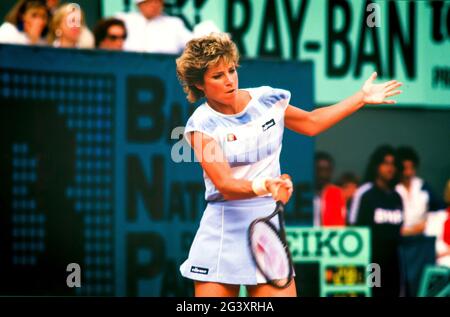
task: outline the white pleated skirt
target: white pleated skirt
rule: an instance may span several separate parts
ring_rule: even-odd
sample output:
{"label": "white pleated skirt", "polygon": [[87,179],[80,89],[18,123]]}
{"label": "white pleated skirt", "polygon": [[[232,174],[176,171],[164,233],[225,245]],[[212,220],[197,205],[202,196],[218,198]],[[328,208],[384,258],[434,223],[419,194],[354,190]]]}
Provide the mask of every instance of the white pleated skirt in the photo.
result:
{"label": "white pleated skirt", "polygon": [[[180,267],[181,276],[198,281],[206,281],[239,285],[253,285],[266,282],[259,273],[252,259],[248,244],[247,232],[250,224],[254,219],[270,215],[275,210],[275,203],[272,197],[255,197],[257,198],[220,202],[212,202],[208,204],[203,214],[200,224],[190,249],[188,258]],[[274,218],[273,223],[278,227],[278,217]]]}

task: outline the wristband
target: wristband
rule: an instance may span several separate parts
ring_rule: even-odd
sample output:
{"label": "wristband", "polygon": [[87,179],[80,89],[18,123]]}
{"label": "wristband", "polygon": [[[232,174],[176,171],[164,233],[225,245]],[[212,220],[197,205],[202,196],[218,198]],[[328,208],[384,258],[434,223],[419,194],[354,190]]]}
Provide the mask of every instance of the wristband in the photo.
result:
{"label": "wristband", "polygon": [[257,196],[262,196],[268,194],[269,192],[266,186],[266,180],[268,180],[269,179],[264,177],[260,177],[255,179],[252,181],[252,189]]}

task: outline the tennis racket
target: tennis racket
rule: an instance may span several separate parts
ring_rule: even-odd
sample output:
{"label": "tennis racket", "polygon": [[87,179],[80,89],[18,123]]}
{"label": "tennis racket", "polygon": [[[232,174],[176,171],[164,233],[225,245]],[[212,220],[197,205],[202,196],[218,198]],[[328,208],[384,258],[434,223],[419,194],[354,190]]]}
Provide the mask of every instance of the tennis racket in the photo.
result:
{"label": "tennis racket", "polygon": [[[284,212],[285,204],[288,200],[288,190],[280,186],[279,192],[280,200],[276,202],[276,207],[273,213],[266,217],[255,219],[250,225],[248,231],[248,242],[252,257],[259,271],[266,280],[268,284],[280,289],[288,287],[292,281],[293,273],[293,268],[291,256],[287,245],[286,238],[284,220]],[[271,219],[278,216],[279,230],[271,221]]]}

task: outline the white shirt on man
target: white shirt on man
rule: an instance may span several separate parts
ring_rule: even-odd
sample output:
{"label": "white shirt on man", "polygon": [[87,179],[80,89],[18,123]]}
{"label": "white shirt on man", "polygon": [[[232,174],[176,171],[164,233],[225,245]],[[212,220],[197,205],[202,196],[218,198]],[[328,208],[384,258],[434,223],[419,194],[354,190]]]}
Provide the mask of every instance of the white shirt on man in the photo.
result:
{"label": "white shirt on man", "polygon": [[124,45],[124,50],[131,51],[154,53],[174,54],[178,54],[182,52],[186,44],[193,36],[192,32],[186,28],[183,21],[179,18],[165,15],[161,15],[152,19],[146,19],[140,12],[134,12],[130,13],[119,13],[116,18],[123,20],[126,26],[128,35]]}

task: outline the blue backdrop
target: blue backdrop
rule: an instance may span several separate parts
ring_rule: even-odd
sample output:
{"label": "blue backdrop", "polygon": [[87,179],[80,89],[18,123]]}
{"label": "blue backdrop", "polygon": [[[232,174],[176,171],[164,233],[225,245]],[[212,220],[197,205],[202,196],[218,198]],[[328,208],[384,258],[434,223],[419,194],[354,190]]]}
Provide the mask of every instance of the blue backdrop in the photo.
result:
{"label": "blue backdrop", "polygon": [[[175,56],[57,49],[0,45],[0,125],[1,135],[0,180],[0,295],[107,295],[132,296],[178,296],[191,295],[193,283],[180,277],[178,267],[186,256],[204,207],[202,173],[198,163],[174,162],[171,157],[172,146],[180,140],[171,138],[172,129],[183,125],[196,106],[188,104],[175,75]],[[243,60],[239,69],[240,87],[268,85],[292,91],[292,104],[311,111],[313,105],[313,63],[285,62],[266,60]],[[312,181],[313,139],[286,131],[281,158],[282,170],[293,177],[296,189],[287,211],[287,225],[309,225],[312,221]],[[82,274],[81,288],[69,288],[66,283],[68,263],[79,263]]]}

